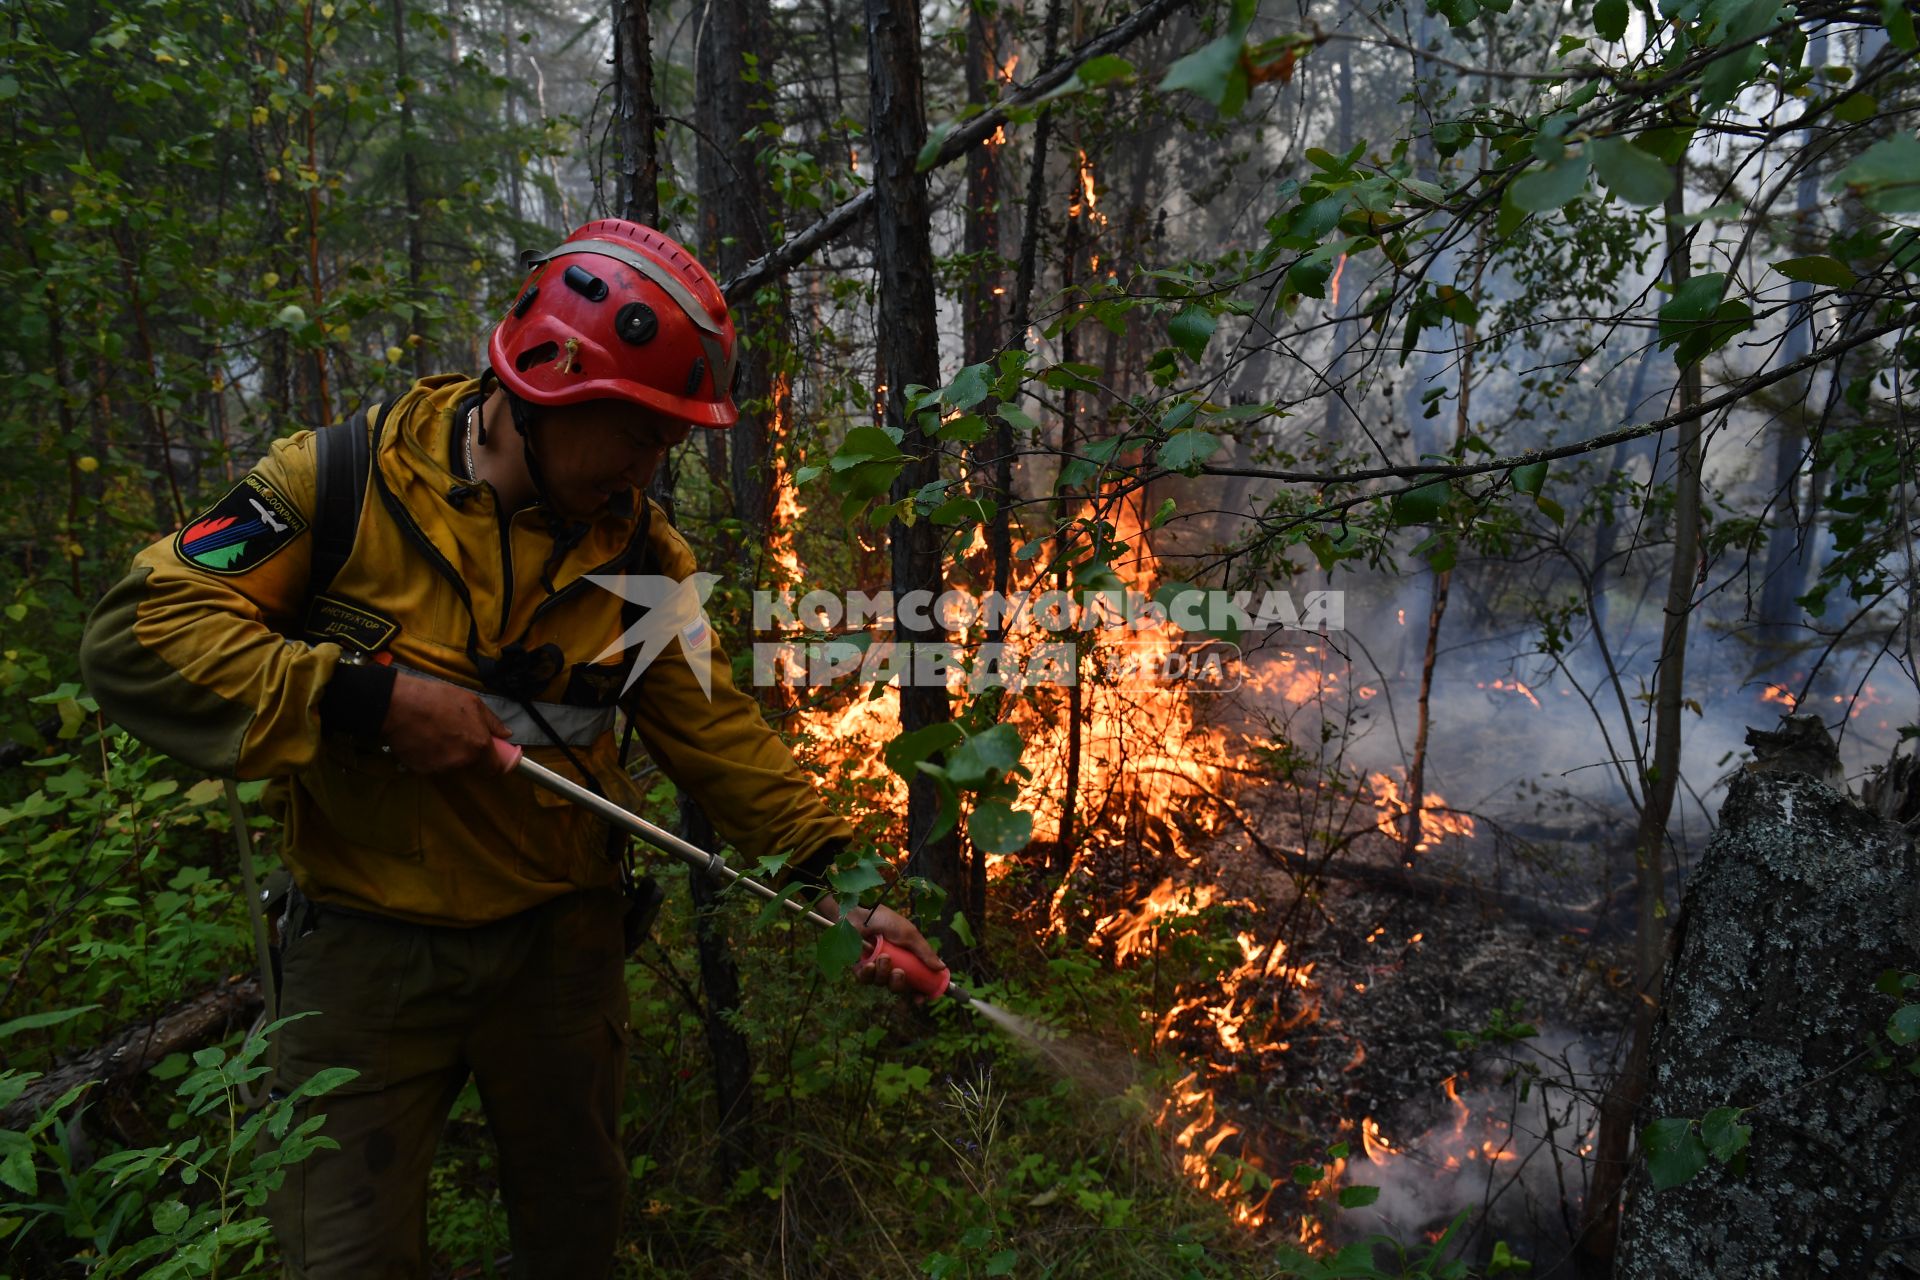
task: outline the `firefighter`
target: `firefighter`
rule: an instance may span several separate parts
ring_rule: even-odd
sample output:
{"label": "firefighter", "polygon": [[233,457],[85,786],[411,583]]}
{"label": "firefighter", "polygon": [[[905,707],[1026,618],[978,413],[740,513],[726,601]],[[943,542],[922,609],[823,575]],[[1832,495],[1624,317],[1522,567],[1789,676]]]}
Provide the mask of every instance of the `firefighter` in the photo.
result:
{"label": "firefighter", "polygon": [[[610,1270],[627,1174],[617,1125],[629,1036],[621,875],[602,822],[497,766],[492,741],[508,737],[540,762],[636,808],[614,729],[617,705],[652,758],[749,860],[785,854],[787,873],[815,880],[851,838],[731,675],[698,616],[640,670],[622,639],[646,614],[589,575],[626,574],[685,584],[695,568],[688,544],[643,494],[664,453],[696,430],[731,426],[735,333],[720,289],[686,250],[653,229],[610,218],[585,225],[540,259],[492,336],[482,375],[426,377],[394,401],[326,432],[364,432],[363,474],[316,456],[352,456],[310,430],[275,442],[266,458],[209,511],[143,553],[90,617],[81,655],[84,678],[105,713],[139,738],[210,774],[271,780],[264,801],[281,826],[295,892],[282,925],[281,1015],[307,1012],[275,1036],[276,1089],[284,1094],[331,1066],[359,1073],[318,1105],[338,1146],[293,1165],[268,1206],[288,1275],[323,1280],[425,1276],[428,1172],[448,1111],[471,1076],[496,1139],[516,1277],[594,1277]],[[883,907],[848,911],[856,926],[944,968],[910,921]],[[861,979],[905,989],[883,961],[860,966]]]}

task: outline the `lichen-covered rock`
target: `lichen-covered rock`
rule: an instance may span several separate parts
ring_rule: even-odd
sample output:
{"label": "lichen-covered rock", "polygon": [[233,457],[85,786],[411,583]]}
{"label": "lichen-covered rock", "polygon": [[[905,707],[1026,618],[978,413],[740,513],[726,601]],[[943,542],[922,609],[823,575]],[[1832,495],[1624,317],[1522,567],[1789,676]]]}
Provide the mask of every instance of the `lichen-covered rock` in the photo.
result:
{"label": "lichen-covered rock", "polygon": [[1887,1277],[1920,1275],[1920,1079],[1904,1070],[1915,1050],[1895,1050],[1895,1066],[1874,1070],[1869,1044],[1889,1049],[1883,1033],[1896,1003],[1874,989],[1885,969],[1920,972],[1920,852],[1911,836],[1810,776],[1751,770],[1735,779],[1718,828],[1687,888],[1652,1051],[1646,1118],[1699,1117],[1722,1106],[1750,1108],[1740,1119],[1753,1128],[1748,1149],[1731,1163],[1712,1162],[1682,1185],[1657,1191],[1642,1162],[1627,1188],[1615,1277]]}

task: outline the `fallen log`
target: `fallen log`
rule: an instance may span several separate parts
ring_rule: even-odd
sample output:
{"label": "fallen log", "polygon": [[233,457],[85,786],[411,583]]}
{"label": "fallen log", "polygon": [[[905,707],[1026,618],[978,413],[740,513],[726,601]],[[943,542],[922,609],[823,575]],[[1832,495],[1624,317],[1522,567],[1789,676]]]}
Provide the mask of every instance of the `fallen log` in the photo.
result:
{"label": "fallen log", "polygon": [[126,1082],[151,1069],[171,1053],[195,1050],[252,1021],[262,1007],[257,976],[235,979],[181,1002],[151,1020],[122,1028],[104,1043],[56,1063],[0,1113],[0,1128],[21,1129],[43,1108],[75,1085],[90,1081],[110,1085]]}
{"label": "fallen log", "polygon": [[[1698,1172],[1662,1189],[1639,1157],[1626,1188],[1615,1280],[1678,1276],[1909,1276],[1920,1271],[1920,1080],[1907,1069],[1916,1051],[1891,1045],[1885,1033],[1897,1002],[1875,988],[1883,971],[1920,972],[1920,847],[1900,823],[1858,803],[1820,778],[1762,758],[1734,779],[1717,829],[1691,879],[1679,918],[1651,1050],[1649,1089],[1640,1122],[1664,1121],[1658,1146],[1680,1154],[1662,1158],[1663,1181],[1672,1183],[1698,1162]],[[1740,1108],[1736,1122],[1752,1127],[1745,1149],[1733,1154],[1733,1130],[1684,1128],[1720,1108]],[[1708,1155],[1716,1137],[1726,1161]]]}

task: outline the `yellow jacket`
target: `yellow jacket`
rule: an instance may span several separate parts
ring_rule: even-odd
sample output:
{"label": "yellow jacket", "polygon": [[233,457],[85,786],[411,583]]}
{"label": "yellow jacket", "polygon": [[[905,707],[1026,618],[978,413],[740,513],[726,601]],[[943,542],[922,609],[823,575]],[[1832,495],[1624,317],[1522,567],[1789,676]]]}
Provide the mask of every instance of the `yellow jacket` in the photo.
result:
{"label": "yellow jacket", "polygon": [[[449,468],[456,406],[477,394],[476,381],[445,375],[420,381],[387,411],[351,557],[328,588],[323,612],[307,617],[316,449],[312,431],[278,441],[256,469],[206,515],[142,552],[90,617],[81,652],[83,677],[105,713],[142,740],[212,774],[272,779],[265,801],[285,827],[285,858],[304,892],[316,900],[426,923],[468,925],[500,919],[575,889],[616,883],[601,821],[521,778],[471,770],[431,776],[407,773],[356,735],[322,727],[321,706],[343,665],[341,644],[305,639],[317,631],[389,651],[396,666],[483,692],[467,649],[471,616],[481,658],[498,659],[506,645],[558,645],[565,663],[537,695],[550,717],[569,716],[578,756],[622,805],[639,801],[618,765],[611,713],[586,704],[613,701],[625,673],[620,658],[593,664],[625,631],[620,596],[581,579],[587,574],[620,572],[642,515],[639,495],[604,512],[553,566],[554,539],[540,508],[516,511],[503,529],[490,487],[465,484]],[[852,832],[824,803],[751,698],[736,688],[717,644],[712,651],[710,699],[674,639],[646,668],[624,700],[640,741],[668,778],[699,801],[723,837],[751,859],[786,852],[793,867],[821,861]],[[691,549],[656,508],[646,523],[654,573],[682,581],[695,570]],[[472,610],[404,531],[385,501],[393,501],[465,583]],[[532,745],[529,757],[576,777],[557,747]],[[333,702],[356,682],[341,673]]]}

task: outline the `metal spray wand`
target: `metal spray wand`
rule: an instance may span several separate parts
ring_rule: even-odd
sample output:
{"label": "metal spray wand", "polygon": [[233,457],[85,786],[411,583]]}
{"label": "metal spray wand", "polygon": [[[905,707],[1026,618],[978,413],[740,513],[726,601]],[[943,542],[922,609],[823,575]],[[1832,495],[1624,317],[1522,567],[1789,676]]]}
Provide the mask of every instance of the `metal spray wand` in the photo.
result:
{"label": "metal spray wand", "polygon": [[[526,757],[521,746],[504,739],[495,739],[493,749],[507,771],[520,773],[536,784],[593,812],[606,821],[723,883],[736,884],[763,898],[780,901],[785,908],[827,929],[836,924],[818,911],[729,866],[720,854],[708,852]],[[877,936],[866,940],[862,960],[885,957],[895,970],[905,973],[911,990],[930,999],[946,996],[971,1004],[974,997],[952,981],[951,969],[931,970],[914,955]]]}

